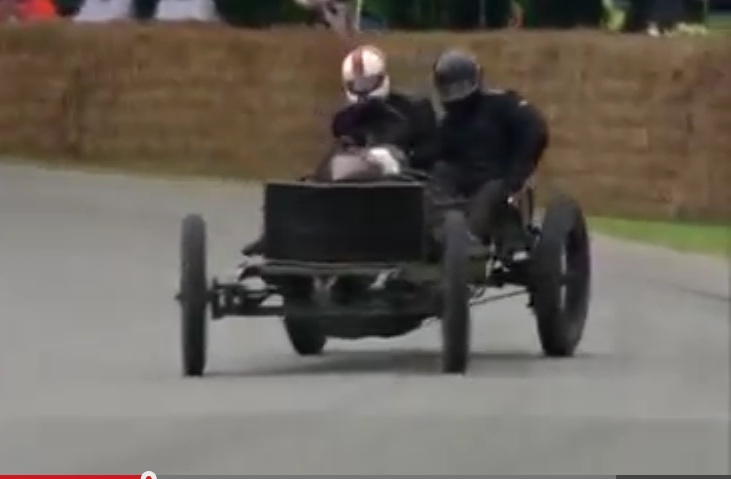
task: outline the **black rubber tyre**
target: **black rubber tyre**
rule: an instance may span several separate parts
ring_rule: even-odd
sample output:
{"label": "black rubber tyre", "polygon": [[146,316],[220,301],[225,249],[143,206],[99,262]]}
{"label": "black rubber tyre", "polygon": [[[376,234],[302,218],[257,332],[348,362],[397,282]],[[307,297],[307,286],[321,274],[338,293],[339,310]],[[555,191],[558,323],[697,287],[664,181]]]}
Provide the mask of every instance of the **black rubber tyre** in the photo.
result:
{"label": "black rubber tyre", "polygon": [[550,357],[572,357],[583,335],[588,313],[591,291],[591,251],[587,225],[580,207],[576,201],[566,196],[558,196],[551,201],[546,210],[539,239],[531,257],[531,285],[532,305],[536,318],[539,337],[544,354]]}
{"label": "black rubber tyre", "polygon": [[327,338],[316,324],[296,318],[285,316],[284,321],[285,329],[290,342],[295,352],[301,356],[313,356],[321,354],[327,342]]}
{"label": "black rubber tyre", "polygon": [[445,213],[444,224],[443,288],[441,323],[442,337],[442,372],[447,373],[464,373],[468,366],[470,350],[470,318],[468,272],[468,251],[469,243],[467,223],[463,212],[451,210]]}
{"label": "black rubber tyre", "polygon": [[180,293],[178,298],[181,308],[182,351],[183,371],[184,376],[201,376],[206,366],[207,342],[207,319],[206,315],[208,300],[206,264],[206,226],[202,217],[198,215],[188,215],[182,220],[181,247]]}

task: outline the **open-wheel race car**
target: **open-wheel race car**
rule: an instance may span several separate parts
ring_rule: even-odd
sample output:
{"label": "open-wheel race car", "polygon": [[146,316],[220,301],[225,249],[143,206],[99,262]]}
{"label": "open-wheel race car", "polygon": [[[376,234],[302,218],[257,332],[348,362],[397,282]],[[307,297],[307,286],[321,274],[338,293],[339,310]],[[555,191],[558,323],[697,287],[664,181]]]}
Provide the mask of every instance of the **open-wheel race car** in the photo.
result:
{"label": "open-wheel race car", "polygon": [[[202,376],[206,365],[208,321],[231,316],[281,316],[285,331],[296,353],[306,356],[321,354],[329,338],[354,339],[370,337],[390,338],[407,334],[434,318],[441,323],[441,370],[446,373],[464,373],[469,365],[471,308],[476,302],[527,293],[529,306],[534,313],[543,354],[552,357],[572,356],[583,334],[590,298],[591,259],[589,238],[583,213],[576,201],[561,193],[548,202],[540,220],[534,210],[533,189],[528,187],[514,205],[527,241],[525,252],[508,260],[496,257],[501,234],[497,231],[488,245],[476,242],[468,230],[465,201],[433,195],[428,175],[401,167],[375,171],[367,160],[369,150],[333,156],[329,181],[273,181],[265,184],[263,207],[264,243],[261,258],[247,258],[231,280],[207,279],[206,223],[200,215],[187,215],[182,222],[180,290],[177,297],[182,311],[182,356],[184,376]],[[520,286],[518,292],[486,299],[486,290],[510,285]],[[271,304],[271,298],[279,298],[279,304]]]}

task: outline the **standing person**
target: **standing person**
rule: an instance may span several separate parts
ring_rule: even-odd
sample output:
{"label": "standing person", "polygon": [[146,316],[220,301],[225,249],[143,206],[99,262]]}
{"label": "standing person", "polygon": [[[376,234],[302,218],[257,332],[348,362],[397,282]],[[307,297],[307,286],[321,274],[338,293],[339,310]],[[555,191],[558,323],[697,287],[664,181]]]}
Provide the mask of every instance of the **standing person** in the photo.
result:
{"label": "standing person", "polygon": [[72,19],[76,22],[107,22],[125,20],[129,20],[134,18],[133,0],[84,0],[77,12]]}
{"label": "standing person", "polygon": [[359,29],[359,24],[360,6],[361,0],[295,0],[300,6],[316,12],[321,22],[328,26],[340,36],[345,39],[350,40],[354,37]]}
{"label": "standing person", "polygon": [[52,0],[22,0],[18,2],[19,4],[19,16],[21,21],[53,20],[59,17],[54,3]]}
{"label": "standing person", "polygon": [[685,2],[682,0],[654,0],[652,4],[650,23],[647,32],[652,36],[657,36],[661,34],[667,34],[676,28],[678,24],[683,21],[685,14]]}
{"label": "standing person", "polygon": [[215,22],[219,21],[214,0],[159,0],[155,8],[152,16],[155,20],[166,21],[188,21]]}
{"label": "standing person", "polygon": [[59,16],[52,0],[2,0],[0,3],[0,20],[5,21],[30,22],[36,21],[57,19]]}

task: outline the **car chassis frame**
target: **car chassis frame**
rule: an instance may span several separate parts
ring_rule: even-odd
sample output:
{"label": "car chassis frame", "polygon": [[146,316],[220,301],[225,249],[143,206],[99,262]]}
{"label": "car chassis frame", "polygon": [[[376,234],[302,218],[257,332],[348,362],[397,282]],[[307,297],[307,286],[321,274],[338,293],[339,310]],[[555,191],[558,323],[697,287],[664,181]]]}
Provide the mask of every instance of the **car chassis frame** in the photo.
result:
{"label": "car chassis frame", "polygon": [[[414,330],[430,318],[441,319],[444,339],[442,360],[443,372],[466,372],[468,362],[470,306],[524,294],[529,296],[528,307],[534,310],[544,354],[551,356],[572,356],[581,338],[588,311],[591,270],[590,249],[585,220],[577,202],[565,195],[559,195],[549,202],[540,227],[533,213],[533,192],[530,188],[520,204],[526,233],[530,239],[526,256],[506,263],[497,259],[496,245],[477,245],[469,242],[463,202],[451,200],[432,205],[445,214],[434,237],[440,237],[437,255],[410,255],[404,242],[402,257],[383,261],[370,257],[347,261],[347,251],[328,257],[327,246],[312,246],[306,234],[317,234],[317,228],[303,228],[307,221],[319,221],[326,229],[333,219],[320,218],[316,208],[305,209],[304,220],[282,222],[284,207],[322,194],[303,193],[286,201],[271,201],[279,191],[313,188],[309,182],[269,182],[265,189],[265,236],[296,237],[293,241],[284,241],[258,261],[246,259],[231,279],[213,278],[208,282],[205,270],[205,223],[199,215],[190,215],[183,220],[181,289],[177,297],[182,306],[184,371],[186,375],[201,375],[205,365],[206,331],[204,312],[208,310],[213,321],[231,317],[282,316],[295,349],[302,355],[319,354],[327,337],[346,339],[399,336]],[[337,298],[336,287],[349,281],[359,284],[355,293]],[[313,346],[298,346],[297,334],[311,339],[313,327],[319,332]],[[518,286],[519,290],[489,297],[485,294],[488,289]],[[567,288],[567,305],[560,305],[562,288]],[[339,210],[337,219],[356,226]],[[266,302],[275,297],[281,297],[281,304],[271,305]],[[255,279],[262,281],[260,287],[249,285]],[[334,230],[326,234],[337,237],[343,233]],[[370,247],[359,242],[360,253]],[[191,264],[201,266],[191,275]],[[435,232],[424,227],[425,237]],[[410,185],[423,189],[423,182]],[[326,191],[333,185],[318,185]],[[337,186],[348,192],[348,184]],[[353,192],[363,186],[350,185]],[[384,185],[369,185],[377,190]]]}

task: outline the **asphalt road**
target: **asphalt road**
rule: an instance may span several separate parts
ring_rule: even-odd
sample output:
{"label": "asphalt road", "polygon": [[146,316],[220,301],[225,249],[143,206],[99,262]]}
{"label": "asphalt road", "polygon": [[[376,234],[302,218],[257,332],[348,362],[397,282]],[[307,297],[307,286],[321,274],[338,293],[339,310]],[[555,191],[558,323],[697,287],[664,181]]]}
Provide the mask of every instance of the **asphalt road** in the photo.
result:
{"label": "asphalt road", "polygon": [[325,357],[305,360],[293,355],[278,319],[232,320],[212,325],[209,376],[197,380],[180,377],[176,291],[179,220],[188,211],[202,212],[209,221],[212,270],[226,272],[258,225],[258,193],[254,187],[208,182],[181,182],[47,171],[7,165],[0,170],[0,473],[140,473],[148,469],[160,474],[525,474],[600,473],[721,474],[729,472],[729,272],[725,262],[598,238],[594,239],[596,280],[593,309],[579,356],[565,361],[540,358],[533,320],[521,298],[476,309],[473,368],[465,378],[437,375],[439,334],[435,324],[396,341],[331,342]]}

